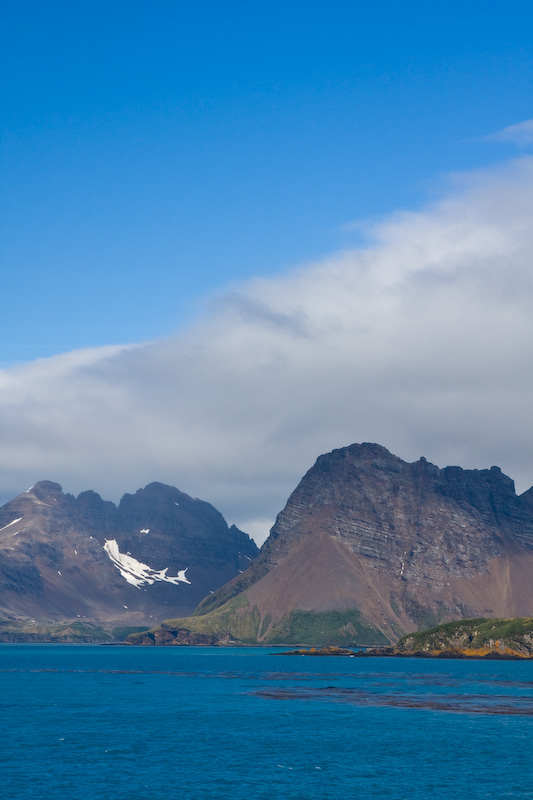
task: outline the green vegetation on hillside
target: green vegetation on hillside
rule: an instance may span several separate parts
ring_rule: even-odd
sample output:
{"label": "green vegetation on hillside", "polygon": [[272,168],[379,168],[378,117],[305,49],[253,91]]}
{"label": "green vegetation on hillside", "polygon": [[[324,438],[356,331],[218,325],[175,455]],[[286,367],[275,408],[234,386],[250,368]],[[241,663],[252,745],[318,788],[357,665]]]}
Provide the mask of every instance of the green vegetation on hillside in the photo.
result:
{"label": "green vegetation on hillside", "polygon": [[123,642],[126,637],[132,634],[142,632],[148,629],[144,626],[121,626],[113,628],[111,634],[113,640],[119,642]]}
{"label": "green vegetation on hillside", "polygon": [[95,643],[110,642],[115,640],[113,634],[99,626],[90,622],[78,621],[52,622],[40,621],[35,623],[27,621],[22,622],[16,621],[3,621],[0,625],[0,642],[38,642]]}
{"label": "green vegetation on hillside", "polygon": [[306,644],[316,646],[324,646],[337,645],[342,646],[368,644],[368,645],[389,644],[388,639],[379,631],[361,621],[361,614],[356,608],[342,611],[329,611],[319,612],[298,610],[291,613],[276,624],[265,640],[270,644]]}
{"label": "green vegetation on hillside", "polygon": [[[230,641],[242,644],[303,644],[323,646],[335,645],[388,644],[386,637],[380,632],[362,621],[360,612],[355,609],[319,612],[296,610],[271,627],[270,614],[262,619],[257,608],[250,608],[245,594],[241,594],[208,614],[191,616],[186,618],[166,620],[161,625],[143,634],[130,636],[127,641],[132,644],[149,644],[194,643],[194,636],[197,643],[225,643]],[[204,637],[204,642],[197,638]]]}
{"label": "green vegetation on hillside", "polygon": [[431,629],[407,635],[401,638],[395,647],[398,652],[430,652],[447,650],[501,652],[511,651],[523,655],[533,655],[533,618],[519,618],[497,619],[478,618],[470,620],[464,620],[447,623]]}
{"label": "green vegetation on hillside", "polygon": [[116,627],[111,630],[104,628],[97,624],[82,620],[55,622],[43,620],[35,621],[0,620],[0,642],[17,642],[100,643],[123,642],[128,635],[146,630],[146,628],[138,626],[122,626]]}
{"label": "green vegetation on hillside", "polygon": [[245,644],[257,643],[260,623],[260,616],[257,608],[249,610],[246,595],[241,595],[232,599],[219,608],[209,614],[166,620],[160,625],[143,634],[135,634],[126,638],[129,644],[146,643],[147,637],[157,643],[169,643],[166,639],[162,639],[161,633],[173,635],[180,631],[200,636],[212,637],[226,641],[230,640]]}

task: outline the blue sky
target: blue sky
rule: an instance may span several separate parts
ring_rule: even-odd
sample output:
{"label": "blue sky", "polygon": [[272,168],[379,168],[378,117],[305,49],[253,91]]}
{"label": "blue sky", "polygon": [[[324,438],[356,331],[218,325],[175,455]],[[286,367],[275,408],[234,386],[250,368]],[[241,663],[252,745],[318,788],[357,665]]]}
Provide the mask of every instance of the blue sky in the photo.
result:
{"label": "blue sky", "polygon": [[348,223],[405,208],[416,208],[439,190],[443,175],[486,166],[509,155],[507,146],[482,137],[532,117],[533,7],[527,2],[487,3],[228,2],[122,2],[83,4],[50,1],[3,4],[2,249],[1,363],[8,365],[83,347],[143,341],[175,333],[197,317],[212,292],[250,276],[266,276],[357,243],[361,231]]}
{"label": "blue sky", "polygon": [[46,478],[75,494],[91,488],[112,501],[156,479],[214,503],[227,518],[262,541],[296,483],[320,453],[355,442],[376,441],[410,462],[423,455],[435,464],[482,468],[498,465],[525,491],[532,483],[533,338],[533,6],[528,2],[285,3],[203,2],[23,2],[2,4],[2,80],[0,370],[0,502]]}

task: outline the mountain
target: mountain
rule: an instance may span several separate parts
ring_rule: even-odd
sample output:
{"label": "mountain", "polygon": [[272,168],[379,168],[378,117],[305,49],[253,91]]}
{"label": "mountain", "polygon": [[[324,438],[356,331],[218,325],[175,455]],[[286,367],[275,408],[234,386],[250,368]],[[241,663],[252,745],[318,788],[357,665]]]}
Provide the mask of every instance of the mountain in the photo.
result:
{"label": "mountain", "polygon": [[204,600],[190,618],[169,620],[160,627],[129,640],[148,644],[186,641],[333,644],[372,644],[395,641],[403,634],[446,621],[465,618],[530,616],[533,612],[533,489],[517,497],[513,482],[496,467],[480,470],[464,470],[457,466],[440,469],[424,459],[408,464],[378,444],[355,444],[320,456],[288,499],[258,557],[246,571]]}
{"label": "mountain", "polygon": [[39,621],[78,620],[96,624],[145,627],[170,615],[190,614],[201,599],[244,570],[259,552],[255,542],[233,525],[230,529],[221,514],[211,505],[160,483],[152,483],[133,494],[125,494],[117,507],[90,490],[76,497],[63,493],[60,485],[50,481],[42,481],[0,508],[0,612],[4,626],[24,622],[29,636],[33,629],[26,627]]}

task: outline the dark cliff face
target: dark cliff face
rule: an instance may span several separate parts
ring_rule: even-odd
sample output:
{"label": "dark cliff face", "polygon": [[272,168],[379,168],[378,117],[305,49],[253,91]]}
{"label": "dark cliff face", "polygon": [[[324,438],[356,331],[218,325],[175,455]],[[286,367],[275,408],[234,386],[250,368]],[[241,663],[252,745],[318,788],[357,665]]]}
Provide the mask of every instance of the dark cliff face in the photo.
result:
{"label": "dark cliff face", "polygon": [[[519,543],[529,549],[533,548],[533,515],[527,503],[515,494],[513,481],[495,467],[488,470],[464,470],[459,467],[438,468],[423,459],[412,464],[405,463],[377,444],[361,444],[341,449],[320,457],[292,495],[272,530],[275,557],[293,542],[320,526],[331,536],[346,544],[353,552],[379,562],[380,570],[396,576],[400,571],[405,579],[420,580],[425,576],[432,580],[456,574],[465,576],[484,570],[492,558],[502,553],[510,543]],[[322,524],[317,517],[326,519]]]}
{"label": "dark cliff face", "polygon": [[[116,529],[116,534],[126,550],[135,547],[138,558],[150,557],[159,570],[167,566],[169,557],[189,561],[196,569],[211,570],[225,570],[229,565],[235,574],[250,563],[246,556],[256,557],[258,550],[254,543],[234,526],[229,529],[221,513],[208,503],[191,497],[172,487],[159,483],[153,483],[142,489],[138,490],[135,495],[127,494],[121,500],[118,509],[120,524]],[[150,535],[139,533],[146,529],[150,530]]]}
{"label": "dark cliff face", "polygon": [[297,609],[320,610],[357,608],[365,619],[392,639],[401,633],[444,620],[481,616],[527,616],[533,611],[533,507],[532,490],[519,497],[515,493],[513,481],[496,468],[466,471],[457,466],[440,469],[423,458],[410,465],[377,444],[355,444],[319,457],[288,500],[258,558],[245,573],[204,601],[196,613],[210,612],[231,598],[244,592],[250,606],[256,605],[262,617],[274,621]]}
{"label": "dark cliff face", "polygon": [[43,480],[29,490],[0,508],[0,610],[6,618],[88,619],[150,625],[162,618],[190,613],[201,599],[244,569],[258,553],[255,543],[245,534],[234,527],[229,528],[221,514],[209,504],[192,498],[172,487],[154,483],[132,495],[125,495],[118,507],[89,490],[76,497],[63,493],[59,484]]}

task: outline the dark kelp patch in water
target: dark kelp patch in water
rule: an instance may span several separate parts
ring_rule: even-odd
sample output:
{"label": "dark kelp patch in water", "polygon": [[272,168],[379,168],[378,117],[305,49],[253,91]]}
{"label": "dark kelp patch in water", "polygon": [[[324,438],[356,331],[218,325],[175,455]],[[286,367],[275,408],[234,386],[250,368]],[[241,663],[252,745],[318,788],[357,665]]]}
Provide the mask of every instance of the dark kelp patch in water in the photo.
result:
{"label": "dark kelp patch in water", "polygon": [[429,694],[421,696],[416,694],[396,692],[378,693],[362,689],[327,686],[318,688],[296,688],[262,689],[252,693],[256,696],[278,700],[322,700],[338,703],[345,703],[360,706],[388,707],[474,714],[524,716],[533,716],[533,696],[470,694],[450,694],[439,696]]}

